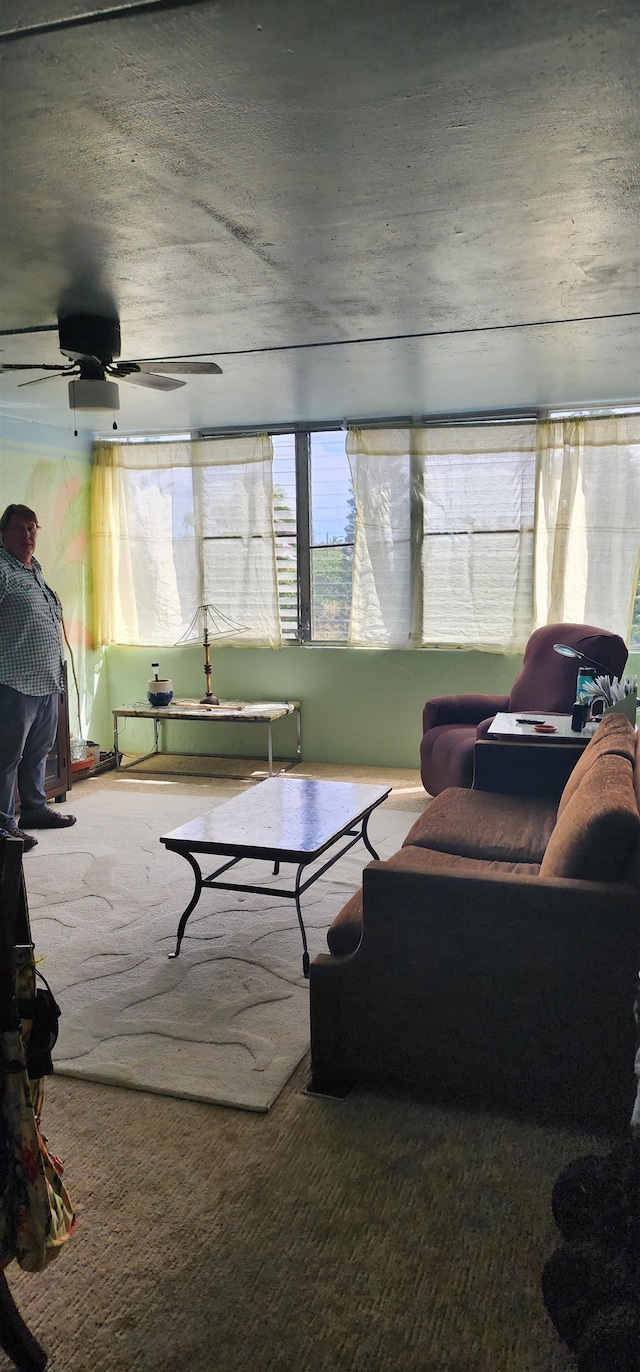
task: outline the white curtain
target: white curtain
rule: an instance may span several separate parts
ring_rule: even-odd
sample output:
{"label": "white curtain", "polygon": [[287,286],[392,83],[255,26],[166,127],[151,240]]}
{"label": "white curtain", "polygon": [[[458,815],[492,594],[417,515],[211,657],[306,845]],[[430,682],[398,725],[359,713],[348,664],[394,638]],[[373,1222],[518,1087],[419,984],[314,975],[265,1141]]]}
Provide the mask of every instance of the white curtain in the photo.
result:
{"label": "white curtain", "polygon": [[413,637],[410,481],[411,475],[411,439],[414,434],[419,442],[420,430],[362,430],[354,428],[348,431],[347,448],[356,512],[349,642],[354,645],[409,646]]}
{"label": "white curtain", "polygon": [[531,630],[536,426],[532,424],[350,431],[347,442],[356,506],[356,524],[350,642],[357,645],[404,646],[427,644],[522,651]]}
{"label": "white curtain", "polygon": [[281,647],[273,516],[272,445],[268,435],[193,442],[95,444],[92,495],[95,633],[98,643],[173,645],[186,633],[199,605],[208,603],[231,623],[224,626],[228,642],[259,646]]}
{"label": "white curtain", "polygon": [[602,626],[629,639],[640,556],[640,415],[551,422],[540,425],[537,481],[533,628],[552,622],[582,622]]}

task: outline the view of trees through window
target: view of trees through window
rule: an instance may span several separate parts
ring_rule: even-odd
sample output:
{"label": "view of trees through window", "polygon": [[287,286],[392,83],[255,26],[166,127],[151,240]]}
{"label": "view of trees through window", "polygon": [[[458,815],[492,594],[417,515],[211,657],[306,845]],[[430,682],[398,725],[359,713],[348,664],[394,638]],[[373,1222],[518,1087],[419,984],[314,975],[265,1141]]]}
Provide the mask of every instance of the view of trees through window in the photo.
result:
{"label": "view of trees through window", "polygon": [[311,434],[311,637],[317,641],[348,641],[350,613],[355,525],[355,505],[345,444],[346,435],[343,430]]}
{"label": "view of trees through window", "polygon": [[[355,505],[346,448],[346,434],[342,429],[310,434],[310,492],[311,632],[312,641],[348,642],[355,528]],[[283,638],[290,642],[298,637],[298,617],[295,435],[291,434],[272,434],[274,454],[274,516],[280,611]]]}
{"label": "view of trees through window", "polygon": [[272,435],[274,455],[273,475],[274,491],[274,520],[280,618],[283,640],[288,641],[297,641],[299,615],[297,573],[296,463],[294,433]]}
{"label": "view of trees through window", "polygon": [[640,574],[636,588],[632,626],[629,645],[632,650],[640,650]]}

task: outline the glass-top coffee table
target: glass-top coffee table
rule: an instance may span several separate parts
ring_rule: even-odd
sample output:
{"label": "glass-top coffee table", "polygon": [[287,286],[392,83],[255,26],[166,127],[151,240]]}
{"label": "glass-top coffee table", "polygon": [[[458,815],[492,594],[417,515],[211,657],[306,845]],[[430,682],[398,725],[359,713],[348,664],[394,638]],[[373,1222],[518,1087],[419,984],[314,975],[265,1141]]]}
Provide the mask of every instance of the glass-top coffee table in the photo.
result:
{"label": "glass-top coffee table", "polygon": [[[179,921],[175,951],[169,956],[177,958],[188,920],[204,888],[232,890],[294,899],[303,945],[303,974],[308,977],[310,959],[299,897],[361,839],[373,858],[378,858],[366,831],[370,815],[389,795],[391,787],[276,776],[260,783],[247,792],[228,801],[159,838],[166,848],[183,856],[191,866],[196,880],[193,895]],[[273,874],[278,875],[281,863],[293,864],[297,868],[293,887],[277,887],[220,880],[221,875],[248,857],[273,863]],[[199,859],[201,855],[226,855],[228,859],[209,875],[203,877]],[[304,870],[327,853],[325,863],[303,881]]]}

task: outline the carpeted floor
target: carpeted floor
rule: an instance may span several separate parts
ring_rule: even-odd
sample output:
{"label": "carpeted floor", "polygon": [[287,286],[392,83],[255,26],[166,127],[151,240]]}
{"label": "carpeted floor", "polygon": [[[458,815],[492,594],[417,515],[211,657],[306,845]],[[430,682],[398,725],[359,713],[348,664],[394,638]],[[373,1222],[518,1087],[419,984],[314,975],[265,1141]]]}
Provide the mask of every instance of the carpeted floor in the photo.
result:
{"label": "carpeted floor", "polygon": [[[241,758],[208,757],[197,755],[162,754],[148,759],[145,763],[105,773],[80,785],[109,784],[116,787],[123,782],[148,786],[154,781],[191,787],[192,781],[207,790],[211,779],[228,778],[236,793],[248,784],[254,784],[268,775],[264,759],[247,757]],[[392,793],[385,803],[386,808],[403,809],[412,811],[424,809],[430,798],[426,793],[422,784],[419,770],[325,763],[309,763],[302,761],[288,770],[287,775],[325,780],[343,780],[392,786]],[[277,771],[278,763],[276,758],[273,765]]]}
{"label": "carpeted floor", "polygon": [[[267,1116],[56,1076],[47,1083],[44,1124],[51,1146],[66,1162],[66,1178],[78,1210],[78,1231],[46,1273],[30,1276],[11,1267],[7,1273],[19,1306],[50,1355],[49,1372],[567,1372],[575,1365],[558,1343],[540,1302],[541,1267],[558,1240],[548,1203],[554,1178],[567,1160],[608,1146],[601,1138],[405,1100],[359,1095],[338,1102],[305,1095],[308,1063],[303,1061]],[[118,781],[143,796],[148,785],[144,777]],[[11,1366],[0,1354],[0,1372]]]}
{"label": "carpeted floor", "polygon": [[339,1102],[305,1096],[306,1064],[301,1066],[267,1116],[60,1078],[48,1083],[45,1123],[50,1142],[66,1161],[66,1176],[78,1208],[78,1230],[65,1251],[44,1274],[7,1273],[19,1306],[50,1355],[50,1372],[567,1372],[574,1364],[561,1349],[540,1302],[539,1272],[557,1240],[549,1208],[550,1187],[561,1166],[575,1156],[604,1148],[602,1140],[484,1116],[362,1095]]}

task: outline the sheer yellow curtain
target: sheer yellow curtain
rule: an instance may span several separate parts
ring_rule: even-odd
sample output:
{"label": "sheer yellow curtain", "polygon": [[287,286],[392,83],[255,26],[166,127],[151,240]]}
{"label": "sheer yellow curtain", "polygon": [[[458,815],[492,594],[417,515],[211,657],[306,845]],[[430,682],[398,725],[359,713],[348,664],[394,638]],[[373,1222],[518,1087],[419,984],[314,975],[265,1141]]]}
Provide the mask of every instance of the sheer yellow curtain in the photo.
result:
{"label": "sheer yellow curtain", "polygon": [[413,636],[411,509],[410,505],[412,434],[411,430],[364,430],[354,427],[348,431],[346,447],[350,467],[356,515],[349,642],[355,646],[409,646]]}
{"label": "sheer yellow curtain", "polygon": [[534,570],[534,627],[556,622],[590,623],[618,633],[628,642],[631,625],[640,554],[640,415],[546,422],[539,425],[538,441]]}
{"label": "sheer yellow curtain", "polygon": [[534,423],[507,425],[473,425],[385,430],[349,430],[347,444],[356,508],[350,643],[360,645],[409,646],[429,644],[521,652],[531,629],[534,491],[536,442]]}
{"label": "sheer yellow curtain", "polygon": [[278,648],[282,645],[279,606],[273,495],[273,445],[267,434],[196,441],[191,445],[195,488],[195,505],[199,544],[202,593],[201,602],[212,604],[230,619],[235,628],[228,638],[229,643]]}
{"label": "sheer yellow curtain", "polygon": [[123,561],[127,560],[128,544],[123,539],[122,515],[119,486],[118,456],[121,445],[98,441],[94,446],[91,494],[91,537],[93,580],[93,622],[94,642],[98,645],[107,645],[118,641],[118,628],[123,621],[131,624],[135,630],[137,623],[131,567],[121,569]]}
{"label": "sheer yellow curtain", "polygon": [[174,645],[188,630],[200,604],[211,603],[230,622],[229,642],[277,647],[281,645],[273,509],[273,450],[270,438],[265,434],[220,440],[111,443],[95,444],[92,491],[92,539],[94,574],[94,627],[96,643],[163,646]]}

